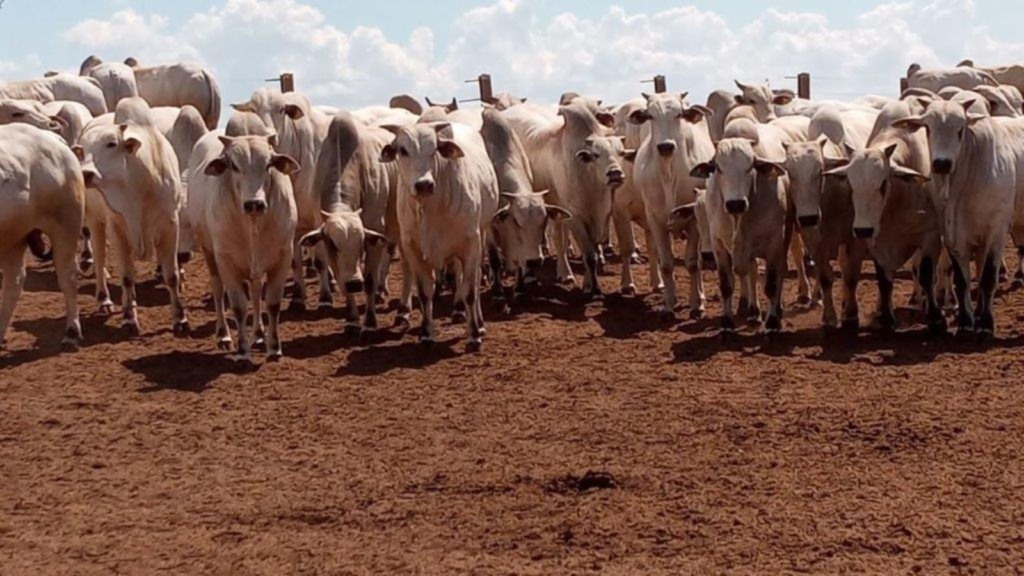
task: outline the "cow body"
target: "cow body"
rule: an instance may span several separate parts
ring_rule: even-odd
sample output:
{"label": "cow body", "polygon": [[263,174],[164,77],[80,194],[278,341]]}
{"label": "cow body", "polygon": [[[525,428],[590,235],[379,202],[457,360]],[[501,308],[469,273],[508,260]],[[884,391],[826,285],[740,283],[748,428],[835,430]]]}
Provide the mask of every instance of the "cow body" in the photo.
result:
{"label": "cow body", "polygon": [[71,101],[78,102],[86,106],[93,117],[108,112],[104,95],[96,80],[67,74],[57,74],[44,78],[25,81],[0,83],[0,98],[35,100],[44,103],[59,101]]}

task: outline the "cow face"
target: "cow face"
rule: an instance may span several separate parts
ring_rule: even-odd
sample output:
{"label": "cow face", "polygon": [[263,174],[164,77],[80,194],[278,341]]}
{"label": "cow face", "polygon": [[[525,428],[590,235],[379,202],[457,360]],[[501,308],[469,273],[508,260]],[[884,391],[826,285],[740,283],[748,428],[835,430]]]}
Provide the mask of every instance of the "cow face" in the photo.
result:
{"label": "cow face", "polygon": [[340,283],[344,286],[347,293],[352,294],[364,290],[364,277],[361,266],[366,250],[373,245],[386,245],[388,241],[384,235],[365,228],[360,215],[361,211],[339,210],[334,212],[323,212],[324,224],[316,230],[304,236],[300,242],[302,246],[311,247],[321,242],[325,245],[332,270]]}
{"label": "cow face", "polygon": [[774,106],[783,106],[790,103],[794,99],[792,93],[787,91],[773,92],[767,84],[757,85],[748,85],[738,81],[734,82],[741,92],[736,98],[736,103],[740,105],[752,106],[760,122],[765,123],[773,120],[777,117]]}
{"label": "cow face", "polygon": [[828,141],[825,136],[814,142],[803,142],[785,145],[787,155],[784,166],[790,181],[789,193],[795,207],[797,219],[801,228],[812,228],[818,225],[821,215],[820,209],[824,181],[823,173],[846,164],[846,159],[825,158],[825,147]]}
{"label": "cow face", "polygon": [[643,94],[648,103],[646,109],[634,110],[629,116],[629,122],[638,125],[650,122],[650,141],[660,157],[667,160],[682,152],[681,147],[685,145],[685,134],[682,123],[699,124],[712,115],[711,111],[703,106],[688,106],[686,102],[687,93],[679,94],[662,93],[653,95]]}
{"label": "cow face", "polygon": [[409,187],[408,191],[415,199],[425,199],[433,196],[437,182],[434,173],[439,160],[456,161],[464,156],[462,149],[455,143],[451,125],[447,123],[436,123],[432,124],[419,124],[402,127],[385,126],[396,135],[394,141],[381,151],[381,162],[397,161],[402,179]]}
{"label": "cow face", "polygon": [[987,117],[969,111],[974,102],[973,100],[958,102],[934,101],[927,107],[924,115],[900,119],[894,122],[893,126],[913,132],[923,128],[927,130],[929,150],[932,161],[931,171],[933,175],[940,177],[948,176],[956,170],[958,161],[969,126]]}
{"label": "cow face", "polygon": [[851,186],[854,211],[853,233],[858,239],[874,239],[878,234],[883,213],[894,189],[894,182],[898,180],[908,183],[920,184],[928,179],[914,170],[899,165],[892,160],[898,145],[892,144],[883,149],[876,148],[855,152],[851,157],[848,165],[831,170],[825,173],[828,177],[846,178]]}
{"label": "cow face", "polygon": [[749,140],[741,138],[726,138],[719,142],[713,162],[698,164],[691,172],[691,177],[706,178],[715,173],[715,188],[721,196],[724,208],[729,214],[737,217],[747,212],[750,206],[750,197],[754,190],[758,176],[777,177],[784,175],[784,170],[780,165],[757,157]]}
{"label": "cow face", "polygon": [[565,221],[572,218],[571,214],[561,207],[545,205],[544,198],[545,192],[537,193],[502,193],[502,197],[508,200],[508,204],[500,209],[493,218],[492,228],[505,260],[507,270],[529,272],[541,264],[543,257],[542,247],[547,223],[551,221]]}
{"label": "cow face", "polygon": [[106,187],[127,189],[130,184],[129,163],[136,157],[147,140],[139,127],[122,124],[102,127],[87,132],[82,148],[83,173],[87,186],[99,189],[99,181]]}
{"label": "cow face", "polygon": [[252,136],[236,137],[220,136],[219,138],[224,147],[222,154],[208,163],[204,171],[205,175],[223,178],[239,211],[256,218],[266,213],[268,208],[268,193],[276,185],[273,179],[273,172],[279,172],[287,176],[299,171],[299,164],[289,156],[275,153],[272,141],[274,137]]}
{"label": "cow face", "polygon": [[241,112],[249,112],[258,115],[267,128],[279,134],[281,138],[287,140],[294,131],[293,123],[308,117],[309,107],[308,101],[302,96],[296,93],[283,94],[266,88],[262,88],[255,91],[248,101],[231,105],[235,110]]}
{"label": "cow face", "polygon": [[635,150],[628,150],[624,148],[624,138],[618,137],[591,137],[586,140],[583,148],[576,152],[575,157],[578,162],[591,165],[613,192],[625,184],[626,173],[624,169],[624,162],[633,162],[636,154]]}
{"label": "cow face", "polygon": [[0,125],[19,123],[27,124],[43,130],[59,133],[66,127],[66,123],[61,119],[47,115],[41,104],[36,101],[0,99]]}

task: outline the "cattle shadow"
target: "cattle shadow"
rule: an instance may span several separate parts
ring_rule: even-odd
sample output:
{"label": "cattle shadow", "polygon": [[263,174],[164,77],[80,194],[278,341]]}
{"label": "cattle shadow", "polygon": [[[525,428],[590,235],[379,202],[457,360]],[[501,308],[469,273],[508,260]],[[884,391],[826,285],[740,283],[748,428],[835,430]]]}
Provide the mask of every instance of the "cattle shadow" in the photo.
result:
{"label": "cattle shadow", "polygon": [[[35,339],[35,344],[31,349],[11,351],[0,356],[0,370],[16,367],[57,356],[64,353],[73,354],[75,352],[63,352],[61,346],[66,326],[64,317],[27,320],[15,320],[12,324],[12,328],[32,335]],[[107,323],[107,316],[97,315],[80,315],[83,336],[79,343],[79,349],[85,349],[104,344],[115,344],[131,340],[131,336],[120,328]]]}
{"label": "cattle shadow", "polygon": [[458,358],[463,355],[455,349],[455,344],[464,339],[460,336],[433,343],[430,347],[414,340],[405,341],[396,346],[370,346],[353,350],[349,355],[345,364],[339,367],[335,375],[337,377],[352,376],[380,376],[399,369],[420,369],[432,366],[447,360]]}
{"label": "cattle shadow", "polygon": [[403,339],[407,333],[407,329],[399,328],[385,328],[369,331],[364,331],[358,335],[349,334],[344,331],[344,324],[338,323],[337,329],[327,334],[308,335],[283,341],[283,346],[287,355],[291,358],[302,360],[310,360],[322,357],[342,350],[365,346],[378,346]]}
{"label": "cattle shadow", "polygon": [[225,374],[245,374],[253,372],[250,367],[232,360],[226,356],[213,353],[189,352],[174,351],[123,361],[122,365],[132,372],[142,376],[149,385],[137,391],[146,394],[163,391],[175,391],[201,394],[210,388],[210,384]]}

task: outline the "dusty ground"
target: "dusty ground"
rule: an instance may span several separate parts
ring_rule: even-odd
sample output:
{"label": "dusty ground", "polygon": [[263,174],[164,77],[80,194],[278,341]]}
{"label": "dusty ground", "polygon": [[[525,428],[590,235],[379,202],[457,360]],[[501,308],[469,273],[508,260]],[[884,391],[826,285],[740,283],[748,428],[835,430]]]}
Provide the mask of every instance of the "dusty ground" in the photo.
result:
{"label": "dusty ground", "polygon": [[[211,311],[200,307],[206,284],[201,262],[192,262],[188,298],[194,333],[183,340],[171,335],[166,295],[151,283],[140,288],[144,337],[128,341],[114,320],[97,316],[90,285],[83,285],[85,346],[76,354],[58,354],[62,312],[51,272],[34,270],[0,361],[0,575],[112,574],[1019,574],[1024,573],[1024,369],[1019,351],[1024,292],[1000,296],[998,338],[987,344],[929,340],[911,323],[894,336],[825,337],[818,327],[818,312],[791,311],[784,336],[771,344],[752,333],[723,346],[711,321],[662,323],[649,313],[652,297],[585,304],[576,293],[548,287],[536,301],[505,316],[488,303],[489,336],[482,354],[464,355],[463,327],[446,325],[434,351],[421,350],[412,335],[386,330],[363,343],[340,333],[339,311],[288,316],[283,327],[286,360],[246,374],[215,349]],[[611,264],[602,280],[606,290],[616,289],[618,266]],[[874,286],[862,284],[862,302],[873,301]],[[904,302],[910,282],[902,280],[897,298]],[[711,273],[705,275],[710,295],[717,292]]]}

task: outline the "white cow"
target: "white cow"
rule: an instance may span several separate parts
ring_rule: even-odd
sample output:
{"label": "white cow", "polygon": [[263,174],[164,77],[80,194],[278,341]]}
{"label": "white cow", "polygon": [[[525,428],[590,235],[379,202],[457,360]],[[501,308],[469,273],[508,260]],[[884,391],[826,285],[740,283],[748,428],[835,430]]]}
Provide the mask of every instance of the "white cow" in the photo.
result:
{"label": "white cow", "polygon": [[55,74],[41,79],[13,82],[0,83],[0,98],[35,100],[44,103],[59,101],[71,101],[78,102],[87,107],[90,113],[94,116],[106,113],[107,109],[103,93],[98,83],[95,79],[81,77],[68,74]]}
{"label": "white cow", "polygon": [[[250,362],[252,345],[266,338],[267,360],[275,360],[283,355],[278,327],[285,284],[290,272],[297,211],[288,175],[300,169],[295,160],[274,150],[275,137],[254,136],[232,137],[210,132],[197,144],[188,169],[189,188],[186,215],[193,229],[210,273],[211,289],[216,310],[216,338],[221,349],[230,350],[231,340],[225,319],[224,300],[225,293],[233,310],[237,328],[237,357],[243,362]],[[252,314],[255,337],[250,339],[247,322],[250,296],[253,304]],[[262,300],[266,297],[269,325],[265,335],[262,317]]]}
{"label": "white cow", "polygon": [[382,161],[397,161],[400,175],[397,198],[403,258],[415,277],[423,313],[421,341],[431,343],[437,338],[433,320],[433,304],[435,288],[435,271],[455,263],[458,279],[456,301],[463,302],[467,311],[468,350],[480,349],[485,329],[479,297],[480,271],[487,232],[498,205],[498,184],[483,141],[479,133],[467,128],[440,123],[392,128],[396,139],[382,150]]}
{"label": "white cow", "polygon": [[80,74],[94,79],[98,82],[103,92],[106,104],[108,110],[114,110],[121,99],[139,96],[138,86],[133,69],[125,64],[116,62],[110,63],[98,62],[87,67],[83,64]]}
{"label": "white cow", "polygon": [[[135,261],[148,259],[155,255],[161,267],[171,300],[174,333],[186,333],[190,327],[180,297],[179,269],[177,261],[179,210],[184,200],[179,167],[171,145],[155,126],[146,103],[140,98],[129,98],[119,102],[113,125],[98,125],[87,130],[82,138],[83,170],[87,186],[100,191],[105,205],[105,222],[94,220],[89,223],[98,246],[105,246],[107,227],[113,232],[113,244],[118,255],[122,282],[123,326],[134,335],[140,334],[135,295]],[[104,250],[96,250],[97,296],[106,312],[111,309],[104,271]]]}
{"label": "white cow", "polygon": [[[221,98],[219,86],[211,73],[199,65],[188,63],[176,63],[143,67],[133,57],[124,61],[134,74],[138,95],[147,101],[151,107],[171,106],[176,107],[193,106],[200,112],[208,129],[212,130],[217,127],[221,112]],[[81,65],[80,74],[88,74],[94,66],[102,65],[102,61],[95,56],[91,56]]]}
{"label": "white cow", "polygon": [[0,348],[3,343],[26,278],[25,249],[27,244],[37,242],[41,232],[50,238],[54,265],[59,284],[65,298],[66,326],[63,344],[64,349],[76,349],[81,336],[77,298],[78,285],[75,263],[77,240],[83,223],[85,187],[77,158],[58,135],[26,125],[0,126],[0,209],[0,271],[3,275],[3,289],[0,307]]}
{"label": "white cow", "polygon": [[923,69],[919,64],[915,63],[908,68],[907,74],[908,86],[912,88],[922,88],[938,93],[944,88],[953,86],[966,90],[970,90],[982,85],[997,86],[1001,83],[986,71],[968,67],[962,67],[943,69]]}

